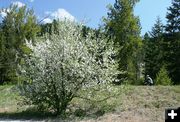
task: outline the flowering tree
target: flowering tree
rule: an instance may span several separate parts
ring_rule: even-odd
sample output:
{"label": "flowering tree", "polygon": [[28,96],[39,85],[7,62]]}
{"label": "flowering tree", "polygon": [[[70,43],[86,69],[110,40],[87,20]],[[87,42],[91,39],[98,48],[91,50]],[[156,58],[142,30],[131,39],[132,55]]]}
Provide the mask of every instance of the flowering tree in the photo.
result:
{"label": "flowering tree", "polygon": [[80,89],[88,88],[93,87],[101,83],[109,83],[112,81],[116,80],[117,74],[119,73],[116,68],[116,63],[112,57],[115,52],[112,47],[110,43],[109,44],[105,38],[94,38],[93,32],[89,32],[89,34],[85,37],[82,36],[82,25],[72,22],[64,21],[59,23],[59,34],[54,34],[43,37],[36,41],[37,42],[36,46],[31,45],[31,43],[26,43],[32,49],[32,54],[25,59],[24,64],[20,68],[22,76],[26,78],[26,83],[22,84],[20,88],[21,94],[26,99],[24,99],[27,103],[35,105],[42,109],[47,109],[53,111],[57,114],[64,114],[65,111],[69,103],[77,94]]}

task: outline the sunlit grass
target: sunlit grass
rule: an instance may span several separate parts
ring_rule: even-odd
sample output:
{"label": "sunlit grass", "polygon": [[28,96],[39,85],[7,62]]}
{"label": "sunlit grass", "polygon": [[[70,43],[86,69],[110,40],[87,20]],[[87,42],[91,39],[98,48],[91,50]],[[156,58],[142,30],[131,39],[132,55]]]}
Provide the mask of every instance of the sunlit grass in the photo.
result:
{"label": "sunlit grass", "polygon": [[[104,116],[111,116],[111,114],[116,115],[121,115],[123,120],[123,113],[132,114],[136,115],[136,120],[141,119],[137,117],[142,115],[144,120],[158,121],[162,121],[164,116],[160,115],[165,112],[164,111],[165,108],[172,107],[176,107],[180,106],[180,86],[133,86],[123,85],[119,86],[113,86],[107,91],[97,91],[93,93],[93,97],[92,95],[90,100],[84,98],[89,98],[88,95],[91,89],[79,91],[79,95],[83,97],[78,97],[74,98],[68,107],[67,112],[68,121],[76,119],[77,121],[84,120],[88,120],[90,119],[95,120],[99,118],[99,117],[103,119]],[[4,86],[0,86],[0,118],[19,119],[25,119],[44,120],[48,120],[61,119],[53,116],[51,113],[46,112],[42,113],[37,111],[34,107],[20,106],[18,104],[20,96],[18,94],[14,86],[10,85],[6,85]],[[106,87],[105,85],[100,87]],[[128,120],[133,119],[132,117]],[[152,119],[155,118],[155,120]]]}
{"label": "sunlit grass", "polygon": [[14,88],[14,86],[10,85],[3,85],[5,86],[0,86],[0,112],[6,112],[13,111],[17,109],[17,105],[18,101],[17,102],[18,97],[19,97],[17,92]]}

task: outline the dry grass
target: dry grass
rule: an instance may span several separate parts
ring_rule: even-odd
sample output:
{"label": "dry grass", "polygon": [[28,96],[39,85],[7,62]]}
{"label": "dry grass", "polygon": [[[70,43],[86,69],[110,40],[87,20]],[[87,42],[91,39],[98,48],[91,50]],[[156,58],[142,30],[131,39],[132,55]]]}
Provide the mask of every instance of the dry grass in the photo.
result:
{"label": "dry grass", "polygon": [[[125,93],[120,96],[117,96],[112,102],[116,103],[116,107],[114,112],[108,113],[96,119],[87,120],[87,122],[94,122],[98,121],[99,122],[164,122],[165,116],[164,118],[165,112],[165,108],[178,107],[180,106],[180,86],[148,86],[131,86],[131,89]],[[86,122],[86,121],[83,120],[82,122]],[[119,102],[121,103],[119,105],[118,101]]]}
{"label": "dry grass", "polygon": [[17,102],[18,97],[17,92],[16,93],[13,87],[14,86],[7,85],[3,85],[5,86],[0,86],[0,113],[11,112],[17,111],[18,107],[17,109],[17,105],[18,101]]}
{"label": "dry grass", "polygon": [[[115,91],[111,93],[116,93],[116,95],[105,101],[99,104],[93,104],[86,101],[85,100],[75,99],[72,101],[72,105],[74,105],[74,108],[79,108],[83,109],[86,113],[81,117],[77,117],[72,113],[68,119],[63,121],[70,121],[91,122],[164,122],[164,112],[165,108],[174,107],[179,107],[180,105],[180,86],[127,86],[125,89],[121,86],[116,86],[113,90]],[[12,119],[10,115],[12,114],[13,117],[19,116],[20,119],[23,116],[21,115],[25,116],[28,114],[24,114],[21,110],[22,113],[18,113],[18,109],[16,96],[17,97],[18,97],[16,93],[11,90],[12,87],[9,87],[5,86],[4,89],[1,85],[0,88],[0,118],[3,116]],[[50,119],[46,116],[47,117],[39,120],[37,121],[62,121],[58,118],[53,119],[51,116]],[[31,114],[33,115],[29,118],[33,118],[35,114]],[[103,97],[103,94],[100,95]]]}

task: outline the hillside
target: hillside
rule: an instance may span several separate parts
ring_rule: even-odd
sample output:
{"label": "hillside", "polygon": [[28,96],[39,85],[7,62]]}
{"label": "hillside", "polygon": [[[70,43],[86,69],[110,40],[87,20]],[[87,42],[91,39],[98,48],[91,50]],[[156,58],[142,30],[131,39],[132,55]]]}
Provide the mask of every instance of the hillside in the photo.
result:
{"label": "hillside", "polygon": [[[114,88],[118,90],[119,94],[113,97],[109,98],[106,102],[97,104],[99,105],[89,106],[88,103],[82,100],[78,99],[73,100],[70,107],[76,108],[80,111],[76,111],[66,119],[63,121],[70,121],[93,122],[98,122],[96,121],[105,122],[120,122],[118,121],[125,122],[164,122],[164,112],[165,108],[177,107],[180,106],[180,86],[125,86],[125,90],[123,86],[118,86]],[[31,109],[25,111],[26,106],[18,107],[17,105],[19,97],[15,91],[12,86],[0,86],[0,120],[28,120],[45,121],[43,120],[50,121],[60,121],[60,119],[52,117],[51,116],[47,117],[47,115],[36,114],[36,112]]]}
{"label": "hillside", "polygon": [[180,87],[178,86],[173,87],[167,86],[157,86],[153,87],[141,86],[133,86],[133,88],[127,93],[123,95],[122,100],[122,104],[116,107],[115,112],[108,114],[104,115],[104,116],[99,118],[98,120],[102,121],[111,122],[157,122],[164,122],[165,108],[177,107],[180,106]]}

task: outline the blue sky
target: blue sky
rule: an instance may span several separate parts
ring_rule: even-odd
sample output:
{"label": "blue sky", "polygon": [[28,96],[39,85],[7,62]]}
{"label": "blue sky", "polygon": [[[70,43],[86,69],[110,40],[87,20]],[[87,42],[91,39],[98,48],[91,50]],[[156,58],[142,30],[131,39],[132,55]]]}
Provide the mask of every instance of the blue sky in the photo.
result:
{"label": "blue sky", "polygon": [[[40,19],[41,19],[48,16],[48,18],[44,21],[49,22],[54,18],[62,18],[64,17],[77,20],[77,21],[84,22],[89,26],[94,28],[98,28],[99,24],[102,24],[101,19],[102,17],[107,15],[107,10],[106,6],[109,4],[113,4],[115,0],[0,0],[0,8],[4,7],[4,8],[8,6],[11,3],[15,3],[19,5],[27,4],[27,6],[34,9],[35,13],[38,17]],[[166,15],[167,9],[171,4],[171,0],[142,0],[136,5],[135,10],[135,15],[139,16],[140,18],[142,30],[142,35],[146,32],[151,30],[152,27],[158,15],[162,20],[165,25],[166,21],[165,17]]]}

